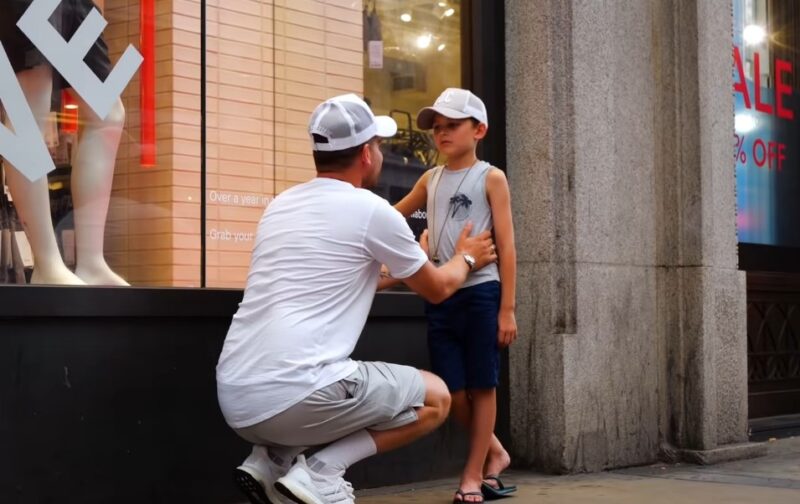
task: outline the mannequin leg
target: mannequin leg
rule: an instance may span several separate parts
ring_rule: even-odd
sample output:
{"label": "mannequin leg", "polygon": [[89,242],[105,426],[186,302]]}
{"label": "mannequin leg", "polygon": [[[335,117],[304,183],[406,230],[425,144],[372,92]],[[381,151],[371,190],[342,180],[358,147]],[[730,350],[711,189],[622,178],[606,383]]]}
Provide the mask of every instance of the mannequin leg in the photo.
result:
{"label": "mannequin leg", "polygon": [[117,153],[124,125],[125,111],[120,99],[107,118],[103,120],[98,117],[81,98],[75,95],[79,108],[82,127],[77,149],[74,158],[71,182],[74,211],[77,265],[76,274],[89,285],[129,285],[125,280],[111,270],[104,257],[104,246],[105,228],[109,205]]}
{"label": "mannequin leg", "polygon": [[[47,177],[31,182],[13,167],[6,163],[6,178],[15,207],[23,225],[34,256],[34,271],[31,283],[36,284],[82,285],[86,283],[68,269],[64,263],[56,242],[50,210],[50,202]],[[44,132],[51,105],[52,85],[51,69],[45,65],[17,73],[17,78],[40,128]]]}

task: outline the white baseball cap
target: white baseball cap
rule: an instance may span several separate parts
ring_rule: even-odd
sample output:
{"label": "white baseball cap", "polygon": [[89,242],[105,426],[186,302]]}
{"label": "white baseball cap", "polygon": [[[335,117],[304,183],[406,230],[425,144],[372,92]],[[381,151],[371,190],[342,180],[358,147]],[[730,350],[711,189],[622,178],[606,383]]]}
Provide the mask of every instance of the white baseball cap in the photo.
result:
{"label": "white baseball cap", "polygon": [[488,126],[488,115],[484,104],[481,99],[468,90],[459,88],[447,88],[437,99],[433,106],[424,108],[418,113],[417,122],[418,127],[423,130],[427,130],[432,128],[435,115],[438,114],[451,119],[460,119],[473,118]]}
{"label": "white baseball cap", "polygon": [[[308,131],[311,138],[313,151],[339,151],[364,144],[376,136],[387,138],[395,135],[397,131],[397,124],[393,119],[387,116],[375,116],[368,105],[360,98],[354,94],[346,94],[331,98],[320,104],[313,112],[309,122]],[[313,135],[322,136],[326,141],[319,141]]]}

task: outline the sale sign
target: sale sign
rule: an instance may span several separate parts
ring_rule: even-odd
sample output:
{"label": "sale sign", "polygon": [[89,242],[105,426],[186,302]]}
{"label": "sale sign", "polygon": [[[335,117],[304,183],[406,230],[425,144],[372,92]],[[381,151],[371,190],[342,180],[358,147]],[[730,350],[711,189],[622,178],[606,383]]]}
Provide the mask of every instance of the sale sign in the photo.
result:
{"label": "sale sign", "polygon": [[[792,74],[793,70],[791,62],[779,59],[775,59],[775,84],[770,103],[765,95],[769,92],[761,85],[762,73],[760,54],[756,52],[753,56],[754,66],[754,77],[752,91],[746,80],[740,48],[733,46],[734,70],[734,92],[739,94],[738,98],[744,105],[743,109],[761,114],[772,115],[783,120],[794,121],[794,111],[787,106],[787,99],[793,95],[792,87],[784,83],[784,79]],[[746,165],[749,157],[759,168],[782,170],[786,155],[787,145],[773,139],[761,137],[753,139],[751,143],[746,143],[746,133],[754,130],[757,120],[754,116],[742,115],[742,107],[737,107],[737,130],[735,134],[735,161]],[[762,121],[770,119],[762,117]]]}

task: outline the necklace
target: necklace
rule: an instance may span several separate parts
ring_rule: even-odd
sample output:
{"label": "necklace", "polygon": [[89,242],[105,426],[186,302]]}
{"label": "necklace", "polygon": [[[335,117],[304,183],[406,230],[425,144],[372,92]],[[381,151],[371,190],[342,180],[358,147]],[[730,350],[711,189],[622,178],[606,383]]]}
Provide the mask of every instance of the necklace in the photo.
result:
{"label": "necklace", "polygon": [[[435,242],[435,247],[432,256],[432,262],[438,265],[440,261],[438,254],[439,247],[441,240],[441,234],[450,216],[449,207],[442,224],[439,229],[439,234],[431,235],[430,240],[431,245]],[[434,192],[433,203],[431,211],[431,223],[435,226],[436,198],[438,193],[439,183],[444,173],[445,167],[443,166],[439,171],[434,188]],[[480,161],[476,161],[473,165],[466,169],[464,174],[461,179],[453,194],[455,196],[471,170]]]}

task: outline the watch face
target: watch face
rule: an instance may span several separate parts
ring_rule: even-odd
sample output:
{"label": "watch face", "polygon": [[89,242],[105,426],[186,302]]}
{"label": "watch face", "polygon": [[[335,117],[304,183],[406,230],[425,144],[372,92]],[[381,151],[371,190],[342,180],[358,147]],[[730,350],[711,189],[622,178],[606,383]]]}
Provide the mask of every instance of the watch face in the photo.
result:
{"label": "watch face", "polygon": [[468,254],[464,254],[464,258],[470,268],[470,269],[474,268],[476,261],[474,257]]}

